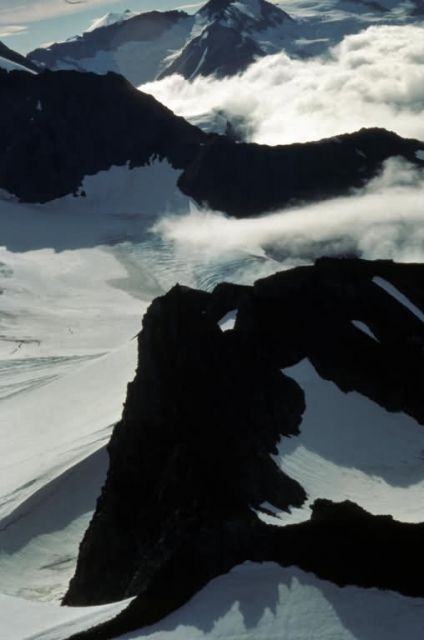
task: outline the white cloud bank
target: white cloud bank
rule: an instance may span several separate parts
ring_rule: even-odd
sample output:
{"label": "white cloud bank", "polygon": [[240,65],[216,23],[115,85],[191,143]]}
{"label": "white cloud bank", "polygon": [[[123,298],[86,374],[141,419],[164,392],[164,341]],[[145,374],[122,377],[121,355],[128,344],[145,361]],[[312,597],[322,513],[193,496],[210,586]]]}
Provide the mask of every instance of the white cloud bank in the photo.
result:
{"label": "white cloud bank", "polygon": [[424,25],[404,26],[373,26],[356,35],[348,36],[325,57],[306,60],[291,59],[283,53],[263,58],[248,68],[246,72],[238,76],[221,80],[201,77],[191,82],[175,76],[141,86],[141,90],[150,93],[177,113],[193,121],[201,121],[205,114],[222,110],[245,121],[251,140],[267,144],[279,144],[313,140],[356,130],[364,126],[378,126],[393,130],[404,136],[424,139]]}
{"label": "white cloud bank", "polygon": [[352,195],[252,219],[232,219],[217,213],[195,211],[186,216],[165,218],[154,229],[164,240],[172,242],[179,251],[188,255],[195,253],[206,261],[212,259],[230,260],[237,255],[269,256],[268,265],[261,273],[257,273],[257,263],[252,273],[243,275],[243,281],[253,280],[269,271],[273,271],[312,261],[319,256],[355,255],[370,259],[387,258],[402,262],[424,262],[424,199],[423,174],[400,159],[391,159],[386,164],[384,171],[363,190]]}

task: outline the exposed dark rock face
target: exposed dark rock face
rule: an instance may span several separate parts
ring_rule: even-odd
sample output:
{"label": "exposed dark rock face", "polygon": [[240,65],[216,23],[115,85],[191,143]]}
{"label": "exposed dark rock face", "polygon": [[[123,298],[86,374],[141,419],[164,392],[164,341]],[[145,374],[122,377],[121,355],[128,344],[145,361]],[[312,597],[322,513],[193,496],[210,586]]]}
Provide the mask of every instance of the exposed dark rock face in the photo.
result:
{"label": "exposed dark rock face", "polygon": [[21,200],[31,202],[45,202],[76,191],[80,186],[85,175],[90,175],[117,165],[143,166],[149,163],[152,157],[165,158],[176,168],[182,168],[188,164],[196,153],[200,142],[207,137],[202,132],[176,116],[152,97],[139,92],[120,76],[113,74],[102,76],[72,72],[46,72],[36,75],[19,72],[0,72],[0,187],[18,196]]}
{"label": "exposed dark rock face", "polygon": [[390,516],[373,516],[350,501],[336,504],[326,500],[317,500],[313,506],[311,521],[288,526],[273,532],[274,540],[273,557],[286,567],[294,563],[306,571],[310,571],[341,586],[352,584],[366,588],[375,587],[397,591],[407,596],[420,597],[424,596],[424,562],[420,551],[424,534],[424,524],[409,524],[397,522]]}
{"label": "exposed dark rock face", "polygon": [[[243,71],[258,57],[264,54],[254,40],[245,38],[236,30],[218,23],[197,37],[192,39],[177,58],[160,74],[160,78],[177,73],[188,79],[192,79],[198,75],[208,76],[213,75],[220,77],[230,76]],[[232,55],[228,56],[228,51],[232,51]]]}
{"label": "exposed dark rock face", "polygon": [[[392,411],[405,411],[424,424],[424,403],[421,386],[424,375],[424,323],[402,303],[380,287],[382,280],[397,288],[417,308],[424,309],[424,266],[353,260],[320,259],[314,267],[302,267],[258,281],[252,288],[221,284],[210,294],[177,286],[165,296],[154,301],[144,319],[139,341],[140,362],[134,381],[129,386],[123,418],[116,427],[109,447],[110,469],[96,512],[81,546],[77,570],[64,601],[67,605],[95,604],[139,594],[128,608],[111,622],[77,636],[81,638],[110,638],[156,621],[188,600],[194,593],[214,577],[245,561],[276,561],[285,566],[294,564],[340,585],[351,584],[395,590],[410,596],[424,596],[423,563],[420,552],[424,526],[397,523],[389,516],[371,516],[352,503],[334,505],[324,500],[316,502],[310,522],[276,528],[260,522],[252,509],[266,500],[282,509],[304,502],[304,490],[280,471],[270,457],[280,436],[297,434],[304,406],[302,390],[280,370],[308,357],[323,377],[333,380],[342,390],[357,390]],[[216,322],[232,309],[239,309],[234,329],[223,333]],[[364,321],[376,335],[377,341],[357,329],[351,321]]]}
{"label": "exposed dark rock face", "polygon": [[[335,260],[323,258],[317,261],[315,268],[303,267],[281,273],[256,283],[252,295],[240,309],[238,319],[238,329],[246,333],[245,340],[253,340],[276,359],[283,368],[308,357],[323,378],[333,380],[344,392],[356,390],[391,411],[403,411],[424,424],[424,404],[422,400],[422,381],[424,377],[424,323],[372,280],[378,276],[393,284],[420,308],[424,308],[424,268],[420,265],[401,265],[386,261]],[[372,330],[379,342],[362,333],[352,324],[353,320],[363,321]]]}
{"label": "exposed dark rock face", "polygon": [[128,163],[130,167],[146,166],[152,159],[167,159],[173,167],[183,172],[177,184],[183,192],[205,206],[241,217],[247,217],[285,206],[296,201],[310,201],[345,194],[352,188],[361,186],[380,171],[383,163],[388,157],[399,156],[423,168],[424,161],[416,157],[417,150],[424,150],[424,143],[405,139],[381,129],[372,129],[317,142],[271,147],[252,144],[239,144],[228,137],[207,134],[178,117],[151,97],[136,90],[120,76],[112,73],[104,76],[70,71],[46,72],[35,75],[19,72],[0,72],[0,188],[15,194],[21,201],[42,203],[78,191],[85,176]]}
{"label": "exposed dark rock face", "polygon": [[201,151],[179,180],[180,190],[213,209],[223,211],[237,217],[246,217],[286,206],[295,201],[313,201],[346,194],[351,188],[360,188],[381,169],[383,162],[390,157],[397,156],[424,167],[424,162],[417,159],[415,152],[424,147],[422,142],[403,139],[391,132],[375,128],[314,142],[271,147],[263,145],[241,143],[236,145],[226,137],[215,137]]}
{"label": "exposed dark rock face", "polygon": [[[318,500],[313,504],[311,521],[279,528],[253,522],[248,535],[235,537],[235,531],[222,531],[220,541],[233,556],[234,563],[247,560],[254,561],[273,561],[285,566],[295,565],[324,579],[329,580],[340,586],[354,585],[366,588],[376,587],[397,591],[407,596],[424,597],[424,564],[421,551],[424,532],[424,524],[409,524],[397,522],[390,516],[373,516],[351,502],[335,503],[325,500]],[[194,546],[188,544],[180,549],[179,562],[170,562],[157,573],[146,592],[132,602],[129,607],[114,619],[90,630],[75,635],[68,640],[107,640],[155,622],[168,613],[185,603],[197,591],[192,587],[195,582],[200,589],[208,582],[207,573],[212,577],[216,576],[215,569],[223,558],[213,545],[216,541],[206,536],[204,531],[199,530]],[[237,542],[230,545],[231,536]]]}
{"label": "exposed dark rock face", "polygon": [[[89,532],[82,545],[78,569],[65,600],[68,605],[97,604],[136,594],[145,589],[159,567],[170,559],[181,544],[195,545],[199,529],[203,528],[213,547],[219,546],[221,522],[243,534],[253,518],[250,507],[271,499],[282,509],[302,504],[306,496],[302,488],[284,475],[270,457],[281,435],[297,434],[304,406],[303,394],[296,383],[286,377],[259,354],[241,343],[233,332],[223,333],[213,318],[209,318],[207,312],[212,296],[176,286],[167,296],[155,300],[145,318],[140,339],[140,365],[134,382],[130,384],[122,421],[116,428],[109,447],[110,473]],[[134,509],[134,495],[140,507]]]}

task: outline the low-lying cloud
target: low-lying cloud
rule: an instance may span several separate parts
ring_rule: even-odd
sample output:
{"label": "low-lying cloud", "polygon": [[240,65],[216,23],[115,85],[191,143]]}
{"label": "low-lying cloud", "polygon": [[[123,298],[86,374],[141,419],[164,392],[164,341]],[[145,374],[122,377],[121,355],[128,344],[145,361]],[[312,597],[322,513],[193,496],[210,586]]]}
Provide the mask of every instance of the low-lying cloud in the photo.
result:
{"label": "low-lying cloud", "polygon": [[312,140],[356,130],[362,127],[378,126],[397,131],[402,136],[424,139],[424,25],[373,26],[358,34],[348,36],[325,57],[306,60],[292,59],[283,53],[263,58],[252,65],[241,75],[232,78],[220,79],[200,77],[191,82],[177,75],[139,87],[144,91],[150,93],[177,113],[193,121],[200,121],[208,114],[223,111],[247,125],[245,131],[250,140],[267,144],[278,144]]}
{"label": "low-lying cloud", "polygon": [[[195,211],[186,216],[165,218],[156,225],[155,232],[163,239],[172,243],[181,253],[203,255],[205,260],[230,260],[237,255],[247,255],[267,258],[268,264],[267,269],[276,270],[310,262],[321,256],[342,256],[351,255],[371,259],[391,259],[402,262],[424,262],[424,190],[422,184],[422,172],[400,159],[391,159],[386,164],[384,171],[364,189],[350,196],[292,209],[252,219],[232,219],[218,213]],[[249,277],[256,279],[257,264]]]}

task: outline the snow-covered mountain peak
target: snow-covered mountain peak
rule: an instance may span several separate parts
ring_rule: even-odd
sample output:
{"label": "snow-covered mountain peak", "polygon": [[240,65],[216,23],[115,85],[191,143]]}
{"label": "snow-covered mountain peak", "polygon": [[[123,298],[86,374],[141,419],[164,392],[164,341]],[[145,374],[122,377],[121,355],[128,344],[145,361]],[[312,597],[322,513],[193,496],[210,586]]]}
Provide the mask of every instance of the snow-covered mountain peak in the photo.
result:
{"label": "snow-covered mountain peak", "polygon": [[205,76],[212,75],[219,77],[229,76],[242,72],[256,59],[264,55],[279,51],[289,42],[297,23],[286,13],[275,5],[265,0],[210,0],[195,14],[195,22],[189,38],[183,48],[167,60],[168,64],[161,73],[160,78],[166,75],[179,74],[189,79],[201,75]]}
{"label": "snow-covered mountain peak", "polygon": [[127,8],[124,12],[110,12],[103,16],[94,20],[90,26],[84,33],[89,33],[101,28],[110,26],[114,24],[121,23],[138,15],[138,12],[134,12]]}
{"label": "snow-covered mountain peak", "polygon": [[287,20],[291,20],[290,16],[280,8],[264,0],[210,0],[198,13],[199,18],[212,22],[218,22],[224,26],[231,27],[243,27],[249,30],[256,29],[260,29],[281,24]]}

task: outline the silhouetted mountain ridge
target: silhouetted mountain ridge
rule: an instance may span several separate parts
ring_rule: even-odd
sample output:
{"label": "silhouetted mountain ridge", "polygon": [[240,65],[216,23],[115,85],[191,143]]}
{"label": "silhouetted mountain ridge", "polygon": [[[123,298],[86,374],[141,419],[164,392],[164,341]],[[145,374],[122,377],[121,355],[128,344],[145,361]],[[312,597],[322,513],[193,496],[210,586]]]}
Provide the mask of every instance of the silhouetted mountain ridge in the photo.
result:
{"label": "silhouetted mountain ridge", "polygon": [[[211,294],[177,286],[153,303],[145,316],[139,339],[139,363],[135,379],[130,385],[121,422],[115,427],[109,447],[110,468],[95,514],[82,543],[77,569],[64,602],[71,605],[97,604],[136,595],[136,599],[114,620],[74,638],[111,638],[156,621],[184,603],[210,580],[244,561],[275,561],[285,566],[296,565],[336,584],[389,589],[411,596],[424,596],[423,565],[421,547],[424,524],[402,524],[387,516],[372,516],[350,501],[337,504],[321,499],[314,504],[310,521],[278,527],[263,523],[254,512],[265,501],[283,510],[303,503],[306,495],[301,486],[288,478],[271,457],[278,439],[283,450],[287,438],[301,431],[305,401],[301,387],[281,371],[307,357],[323,377],[332,381],[345,392],[355,390],[390,411],[404,411],[424,424],[424,405],[420,383],[424,374],[424,325],[410,310],[378,285],[375,278],[385,278],[423,312],[424,266],[354,260],[321,259],[313,266],[293,269],[259,281],[251,288],[222,283]],[[231,310],[237,313],[234,329],[222,331],[217,322]],[[376,340],[355,329],[352,320],[365,322],[375,334]]]}
{"label": "silhouetted mountain ridge", "polygon": [[348,193],[350,189],[360,187],[381,171],[384,161],[397,155],[422,168],[423,158],[424,144],[416,140],[406,140],[383,129],[368,129],[316,142],[271,147],[263,145],[238,143],[225,136],[208,135],[175,115],[151,96],[139,92],[120,76],[111,73],[104,76],[77,72],[44,72],[37,75],[20,72],[0,72],[0,88],[3,106],[0,121],[0,187],[26,202],[45,202],[79,191],[85,177],[116,166],[143,167],[154,159],[165,160],[182,173],[177,184],[181,191],[203,205],[241,218],[284,207],[296,201],[313,201]]}

